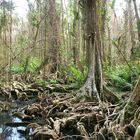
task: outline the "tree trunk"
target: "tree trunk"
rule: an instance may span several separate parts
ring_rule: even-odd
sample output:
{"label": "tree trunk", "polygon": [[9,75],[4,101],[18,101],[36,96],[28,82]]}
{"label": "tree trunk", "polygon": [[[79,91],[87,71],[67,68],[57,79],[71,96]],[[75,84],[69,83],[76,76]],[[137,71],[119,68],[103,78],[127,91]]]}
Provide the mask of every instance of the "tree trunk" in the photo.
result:
{"label": "tree trunk", "polygon": [[[139,105],[140,107],[140,95],[139,97],[140,89],[140,78],[139,78],[136,85],[135,86],[132,93],[131,94],[130,98],[128,99],[127,103],[122,111],[122,113],[120,119],[120,124],[123,125],[127,123],[130,123],[130,121],[137,118],[137,122],[138,120],[140,124],[140,116],[139,116],[140,110]],[[139,117],[139,120],[138,118]]]}
{"label": "tree trunk", "polygon": [[[101,69],[100,60],[99,54],[97,46],[97,40],[95,44],[95,40],[96,38],[95,35],[95,30],[96,22],[95,24],[96,6],[96,1],[94,0],[87,0],[86,3],[85,8],[86,6],[86,17],[87,27],[86,31],[87,39],[87,51],[86,53],[88,54],[87,63],[90,63],[88,76],[84,86],[81,88],[82,94],[92,98],[94,97],[99,100],[99,92],[101,90],[96,88],[98,87],[102,87],[99,84],[102,77],[100,72],[100,74],[98,73],[97,72],[96,68]],[[96,78],[95,76],[96,74]]]}
{"label": "tree trunk", "polygon": [[78,52],[78,48],[79,50],[78,45],[79,37],[78,39],[79,34],[78,30],[79,32],[78,27],[79,17],[78,2],[79,1],[75,0],[74,5],[73,7],[75,11],[74,12],[73,28],[73,58],[75,66],[78,66],[79,62],[79,56],[80,52]]}
{"label": "tree trunk", "polygon": [[137,29],[138,35],[139,49],[137,50],[140,50],[140,19],[138,13],[137,5],[136,4],[136,0],[133,0],[134,7],[135,11],[135,14],[137,22]]}
{"label": "tree trunk", "polygon": [[[96,1],[94,0],[87,0],[85,4],[86,10],[87,28],[86,31],[87,38],[86,41],[88,46],[87,47],[91,57],[88,58],[90,63],[89,70],[86,82],[80,90],[80,93],[82,93],[82,95],[92,98],[92,99],[97,101],[100,103],[102,99],[106,98],[106,99],[111,101],[110,98],[114,99],[113,103],[114,102],[118,101],[118,98],[110,91],[105,87],[107,86],[103,86],[102,72],[101,53],[101,41],[99,29],[99,20],[98,16],[99,16],[97,13],[98,7],[96,7]],[[105,89],[104,95],[103,93],[103,89]]]}
{"label": "tree trunk", "polygon": [[[83,94],[92,98],[94,98],[98,100],[99,101],[100,99],[100,95],[98,94],[101,94],[103,88],[102,79],[102,70],[101,61],[100,50],[98,45],[102,43],[98,42],[100,41],[99,37],[98,22],[99,21],[95,20],[97,18],[96,5],[96,1],[94,0],[87,0],[86,4],[86,8],[87,24],[87,28],[86,32],[87,38],[87,44],[88,52],[86,53],[90,53],[88,62],[90,62],[90,64],[88,76],[84,86],[81,89]],[[95,31],[98,34],[96,35],[95,36]]]}
{"label": "tree trunk", "polygon": [[57,14],[56,5],[56,0],[51,0],[47,1],[49,2],[49,15],[48,13],[49,21],[49,34],[48,32],[49,36],[49,40],[48,43],[50,46],[49,45],[49,50],[50,54],[49,59],[52,64],[51,72],[54,73],[58,70],[58,67],[61,61],[60,54],[60,48],[59,48],[61,44],[60,29],[59,31],[60,27],[60,20]]}
{"label": "tree trunk", "polygon": [[[58,72],[58,68],[61,62],[60,50],[61,44],[60,24],[60,19],[57,14],[56,1],[57,0],[47,0],[49,1],[44,1],[46,6],[45,7],[44,12],[47,16],[47,19],[45,16],[44,22],[44,26],[45,28],[43,33],[42,33],[44,37],[44,59],[40,66],[35,70],[38,71],[44,68],[44,74],[49,75],[50,73],[54,73]],[[49,67],[46,72],[45,66],[48,64],[49,64]],[[47,51],[50,54],[46,55]],[[48,50],[45,49],[47,48]],[[47,42],[47,46],[46,44]]]}
{"label": "tree trunk", "polygon": [[133,11],[132,4],[131,2],[127,2],[128,4],[127,3],[128,7],[128,16],[129,24],[130,36],[131,46],[131,50],[130,59],[133,60],[134,60],[136,55],[134,54],[136,53],[135,48],[135,43],[136,45],[135,40],[135,36],[134,29],[133,20],[134,16],[133,13],[134,15]]}

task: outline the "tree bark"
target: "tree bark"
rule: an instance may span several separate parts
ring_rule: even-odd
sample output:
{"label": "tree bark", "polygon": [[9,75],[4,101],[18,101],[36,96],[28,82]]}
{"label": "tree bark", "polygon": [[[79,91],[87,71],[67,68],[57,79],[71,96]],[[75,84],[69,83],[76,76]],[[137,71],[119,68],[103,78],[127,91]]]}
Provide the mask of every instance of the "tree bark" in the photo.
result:
{"label": "tree bark", "polygon": [[[89,96],[89,97],[97,99],[99,102],[100,100],[100,95],[98,94],[101,94],[103,88],[102,79],[102,69],[100,51],[101,50],[99,44],[101,44],[99,36],[98,22],[96,19],[98,15],[97,16],[96,7],[96,1],[94,0],[87,0],[86,3],[85,8],[86,6],[86,16],[87,22],[86,20],[87,27],[86,31],[87,39],[87,54],[89,55],[87,63],[90,63],[88,77],[87,75],[87,79],[84,85],[81,89],[83,95]],[[97,33],[95,36],[95,32]]]}
{"label": "tree bark", "polygon": [[[89,70],[87,78],[85,83],[82,88],[81,86],[80,92],[83,95],[89,97],[94,100],[99,101],[97,102],[101,103],[101,100],[106,99],[110,102],[114,102],[118,101],[118,99],[111,91],[106,88],[106,86],[103,86],[102,70],[101,55],[102,48],[100,31],[99,20],[99,10],[99,5],[96,5],[97,0],[87,0],[85,4],[86,14],[86,20],[87,28],[85,32],[86,32],[85,34],[87,35],[86,40],[87,48],[89,49],[88,52],[89,53],[90,51],[90,54],[88,58],[89,59],[88,62],[90,62]],[[110,98],[114,99],[114,101],[110,101],[112,100]],[[104,89],[105,91],[105,92],[103,91]]]}
{"label": "tree bark", "polygon": [[59,48],[61,44],[60,29],[59,31],[60,25],[60,20],[57,14],[56,5],[56,0],[51,0],[47,1],[49,2],[49,12],[48,16],[49,18],[49,28],[50,28],[48,32],[49,36],[49,40],[48,42],[49,46],[49,50],[50,54],[49,59],[52,64],[51,72],[54,73],[58,70],[58,67],[61,61],[60,54],[60,48]]}
{"label": "tree bark", "polygon": [[[60,52],[61,42],[60,25],[60,18],[58,17],[56,5],[56,0],[47,0],[49,1],[44,1],[46,6],[45,7],[44,12],[47,16],[47,19],[45,16],[44,22],[44,26],[45,28],[43,33],[42,33],[44,37],[44,59],[40,66],[35,70],[38,71],[44,68],[44,74],[48,75],[46,74],[54,73],[58,72],[59,66],[61,62],[61,57]],[[50,64],[49,67],[48,71],[46,71],[45,66],[47,65]],[[47,52],[48,54],[48,55],[46,54]],[[46,49],[47,47],[47,51]]]}
{"label": "tree bark", "polygon": [[122,113],[120,119],[120,124],[123,125],[127,123],[130,123],[131,120],[135,118],[134,117],[138,116],[135,114],[137,111],[138,108],[139,110],[140,102],[140,95],[139,97],[140,89],[140,76],[139,78],[136,85],[135,86],[132,93],[131,94],[130,98],[128,99],[127,103],[122,111]]}
{"label": "tree bark", "polygon": [[136,45],[135,41],[135,37],[134,28],[133,22],[134,14],[133,16],[134,12],[133,14],[132,3],[131,2],[127,2],[128,4],[127,3],[128,7],[127,5],[128,9],[128,16],[129,24],[130,34],[131,48],[130,60],[134,60],[136,56],[135,53],[136,53],[135,48],[135,43]]}
{"label": "tree bark", "polygon": [[139,44],[139,49],[137,50],[140,50],[140,20],[137,7],[136,2],[136,0],[133,0],[134,7],[135,11],[135,14],[137,22],[137,28],[138,32],[137,30],[138,34],[138,38]]}

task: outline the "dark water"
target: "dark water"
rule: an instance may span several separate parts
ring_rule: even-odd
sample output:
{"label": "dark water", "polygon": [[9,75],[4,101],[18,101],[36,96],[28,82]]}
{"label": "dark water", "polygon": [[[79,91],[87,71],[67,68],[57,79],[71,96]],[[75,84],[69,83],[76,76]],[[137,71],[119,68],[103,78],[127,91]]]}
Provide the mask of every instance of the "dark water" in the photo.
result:
{"label": "dark water", "polygon": [[22,126],[18,127],[13,127],[5,125],[8,123],[12,123],[11,124],[15,122],[22,122],[19,118],[15,118],[11,117],[10,113],[1,113],[0,116],[0,140],[27,140],[26,138],[19,133],[19,131],[25,131],[26,127]]}
{"label": "dark water", "polygon": [[[16,117],[14,117],[12,116],[12,112],[14,112],[19,111],[17,110],[27,105],[31,104],[31,102],[22,102],[24,103],[18,102],[12,102],[12,108],[7,112],[0,112],[0,140],[26,140],[28,139],[19,132],[23,131],[21,132],[25,131],[26,127],[24,126],[20,126],[16,127],[13,125],[11,124],[14,123],[18,123],[22,122],[22,120]],[[9,126],[7,125],[10,124]]]}
{"label": "dark water", "polygon": [[[31,136],[32,134],[32,130],[30,130],[29,134],[25,134],[26,127],[25,126],[27,125],[23,125],[24,124],[21,119],[17,118],[18,117],[13,117],[12,114],[13,112],[20,111],[20,109],[35,102],[36,99],[32,99],[28,101],[21,101],[23,102],[18,101],[14,101],[13,99],[11,106],[11,109],[9,111],[5,112],[0,112],[0,140],[28,140],[30,134]],[[15,127],[17,126],[11,124],[19,123],[22,122],[22,125],[22,126],[21,126]],[[20,132],[24,132],[24,136],[22,133]]]}

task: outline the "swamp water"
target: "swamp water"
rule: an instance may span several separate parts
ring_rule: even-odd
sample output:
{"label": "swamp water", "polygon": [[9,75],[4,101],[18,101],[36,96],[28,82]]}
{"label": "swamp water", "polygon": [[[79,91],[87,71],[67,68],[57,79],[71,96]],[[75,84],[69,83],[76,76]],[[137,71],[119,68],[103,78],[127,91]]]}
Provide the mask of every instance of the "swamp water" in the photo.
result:
{"label": "swamp water", "polygon": [[[0,114],[0,140],[25,140],[27,139],[23,136],[21,134],[19,131],[25,131],[26,127],[22,126],[17,126],[19,127],[12,126],[12,122],[14,125],[14,123],[18,123],[22,122],[19,118],[15,117],[17,118],[14,118],[7,113],[4,113]],[[10,124],[10,126],[7,125]]]}
{"label": "swamp water", "polygon": [[[12,114],[12,112],[16,112],[19,109],[25,106],[26,105],[18,105],[19,103],[15,105],[15,103],[12,103],[12,107],[13,105],[14,107],[8,111],[0,112],[0,140],[28,140],[28,137],[26,137],[30,135],[29,134],[25,134],[26,126],[26,125],[30,123],[31,122],[24,122],[26,123],[22,122],[22,120],[21,119],[17,117],[13,117]],[[29,105],[31,103],[30,101]],[[25,104],[28,105],[28,104],[29,103]]]}

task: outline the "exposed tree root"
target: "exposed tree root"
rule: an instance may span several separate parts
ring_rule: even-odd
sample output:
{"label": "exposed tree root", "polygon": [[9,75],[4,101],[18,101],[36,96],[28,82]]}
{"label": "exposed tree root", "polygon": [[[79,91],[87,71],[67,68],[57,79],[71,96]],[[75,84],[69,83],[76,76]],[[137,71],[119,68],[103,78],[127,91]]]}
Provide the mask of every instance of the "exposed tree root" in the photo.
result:
{"label": "exposed tree root", "polygon": [[113,103],[118,103],[119,99],[111,90],[104,85],[103,86],[103,95],[107,101],[112,103],[115,104]]}
{"label": "exposed tree root", "polygon": [[[119,104],[111,104],[116,103],[118,99],[108,88],[104,86],[105,99],[101,101],[100,98],[93,100],[79,100],[77,94],[61,93],[54,93],[48,94],[44,89],[40,94],[40,88],[36,86],[36,90],[31,90],[29,86],[20,87],[20,92],[24,91],[28,97],[33,92],[36,98],[36,102],[32,103],[28,100],[26,101],[22,100],[22,101],[17,98],[13,102],[19,101],[20,103],[24,103],[29,102],[29,104],[25,105],[16,112],[13,112],[13,115],[22,119],[23,121],[21,124],[21,126],[27,126],[26,133],[28,135],[31,129],[33,131],[32,135],[28,136],[32,140],[45,140],[49,139],[56,140],[116,140],[114,139],[122,140],[126,140],[131,139],[138,140],[140,133],[139,129],[140,119],[140,115],[139,98],[138,94],[140,90],[140,86],[137,84],[130,98],[123,109]],[[5,93],[10,93],[16,89],[6,87],[3,91],[4,91],[2,98],[5,98]],[[20,126],[21,123],[16,124],[15,122],[14,126]],[[85,93],[86,91],[86,87],[84,87]],[[88,88],[92,92],[93,89]]]}
{"label": "exposed tree root", "polygon": [[[80,96],[83,95],[87,97],[91,97],[92,100],[96,101],[101,102],[101,99],[100,94],[98,93],[96,88],[95,83],[93,83],[92,77],[91,77],[80,90],[78,95]],[[119,98],[108,88],[104,85],[103,84],[103,88],[102,99],[103,97],[102,101],[103,100],[107,101],[111,103],[117,103],[119,100]]]}

